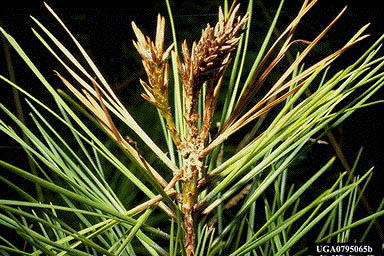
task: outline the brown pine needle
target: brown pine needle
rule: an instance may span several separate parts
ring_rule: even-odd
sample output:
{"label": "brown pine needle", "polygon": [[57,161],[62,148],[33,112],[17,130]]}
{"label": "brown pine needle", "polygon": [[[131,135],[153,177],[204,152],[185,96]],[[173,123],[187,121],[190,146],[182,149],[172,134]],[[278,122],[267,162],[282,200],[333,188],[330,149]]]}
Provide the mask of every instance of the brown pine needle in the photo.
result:
{"label": "brown pine needle", "polygon": [[117,129],[110,115],[103,102],[103,100],[99,90],[94,79],[92,82],[94,86],[94,88],[98,96],[99,102],[103,110],[104,114],[105,117],[107,118],[109,126],[108,127],[115,136],[116,139],[119,144],[122,142],[122,137],[118,130]]}

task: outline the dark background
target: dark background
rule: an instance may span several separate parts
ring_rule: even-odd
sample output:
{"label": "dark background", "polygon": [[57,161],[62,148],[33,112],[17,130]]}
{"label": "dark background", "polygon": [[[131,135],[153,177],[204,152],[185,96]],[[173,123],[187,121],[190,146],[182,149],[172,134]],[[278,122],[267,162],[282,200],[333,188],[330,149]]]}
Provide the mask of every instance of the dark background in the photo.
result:
{"label": "dark background", "polygon": [[[141,89],[138,83],[138,77],[145,77],[138,55],[134,50],[131,42],[134,37],[130,24],[132,20],[146,33],[153,35],[157,12],[167,16],[165,1],[151,1],[143,0],[124,6],[118,1],[101,1],[87,5],[78,1],[65,1],[65,4],[47,1],[81,43],[132,114],[156,142],[160,130],[148,125],[148,121],[157,118],[154,109],[144,102],[139,96]],[[297,31],[296,38],[313,39],[338,13],[345,5],[349,6],[347,11],[322,41],[311,56],[316,60],[339,48],[361,27],[370,22],[371,24],[367,31],[372,36],[342,56],[333,66],[334,71],[345,66],[357,58],[358,54],[369,47],[384,31],[384,9],[379,1],[370,0],[358,1],[334,0],[335,1],[320,0],[306,16]],[[363,153],[358,170],[363,173],[374,165],[374,175],[366,192],[366,196],[373,209],[377,207],[384,195],[383,183],[384,177],[384,165],[383,104],[357,111],[338,128],[334,132],[337,139],[348,162],[352,164],[360,148],[364,147]],[[61,88],[62,84],[53,74],[52,70],[61,70],[60,65],[41,44],[32,33],[31,27],[38,28],[28,16],[33,16],[41,22],[63,42],[68,43],[69,49],[76,49],[56,21],[44,7],[41,1],[30,1],[26,3],[18,1],[12,1],[0,7],[0,18],[4,29],[13,36],[49,81]],[[213,25],[217,17],[217,7],[222,1],[171,1],[179,41],[185,38],[190,43],[199,38],[201,29],[209,22]],[[49,101],[50,97],[43,87],[12,49],[11,55],[17,83],[34,95]],[[269,25],[265,10],[256,5],[252,23],[254,33],[250,43],[250,55],[257,50]],[[9,161],[21,167],[26,166],[26,159],[20,147],[1,133],[0,148],[0,159]],[[318,145],[308,156],[307,162],[315,167],[325,163],[334,152],[331,146]],[[281,32],[296,14],[301,5],[301,1],[287,1],[277,26]],[[1,80],[0,85],[0,102],[15,111],[12,89]],[[3,49],[0,53],[0,74],[8,77],[8,73]],[[272,17],[279,1],[265,1],[266,10]],[[384,99],[384,92],[382,88],[371,100]],[[14,196],[8,191],[1,189],[1,198]],[[171,42],[171,32],[167,26],[167,41]],[[247,1],[242,1],[242,12],[246,9]],[[22,101],[25,113],[30,111]],[[372,234],[372,238],[379,240],[377,234]]]}

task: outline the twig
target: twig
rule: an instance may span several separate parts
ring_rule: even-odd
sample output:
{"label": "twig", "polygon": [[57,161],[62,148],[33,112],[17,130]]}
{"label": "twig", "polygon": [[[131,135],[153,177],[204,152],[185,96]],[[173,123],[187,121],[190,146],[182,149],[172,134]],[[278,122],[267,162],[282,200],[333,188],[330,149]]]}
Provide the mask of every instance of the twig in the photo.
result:
{"label": "twig", "polygon": [[[349,177],[353,179],[355,177],[352,172],[350,166],[347,161],[343,153],[332,132],[330,131],[326,134],[329,139],[333,147],[338,158],[343,166],[347,172],[349,176]],[[357,190],[363,204],[368,214],[371,215],[374,213],[366,197],[362,191],[360,185],[357,185]],[[375,219],[374,224],[375,222],[375,227],[379,237],[384,243],[384,233],[382,228],[378,219]]]}

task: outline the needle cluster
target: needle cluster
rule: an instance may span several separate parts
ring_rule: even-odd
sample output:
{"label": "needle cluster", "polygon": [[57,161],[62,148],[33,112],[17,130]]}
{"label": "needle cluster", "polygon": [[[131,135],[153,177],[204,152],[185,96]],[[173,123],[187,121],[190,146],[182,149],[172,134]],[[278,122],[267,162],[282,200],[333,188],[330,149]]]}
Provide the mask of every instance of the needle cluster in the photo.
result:
{"label": "needle cluster", "polygon": [[[158,108],[162,117],[166,120],[168,129],[180,153],[184,158],[184,164],[177,175],[182,182],[182,194],[180,198],[181,210],[183,215],[185,248],[187,255],[193,255],[196,242],[194,206],[196,202],[198,193],[198,177],[203,171],[203,160],[200,156],[208,137],[213,115],[225,70],[231,59],[231,54],[238,44],[246,22],[248,18],[248,13],[242,17],[238,15],[239,5],[233,4],[226,17],[220,7],[219,12],[219,20],[213,28],[208,24],[198,42],[194,42],[190,51],[185,40],[182,45],[182,52],[183,60],[177,57],[179,74],[183,85],[184,116],[187,130],[186,138],[181,139],[176,129],[168,102],[168,87],[169,65],[167,61],[173,45],[164,51],[164,35],[165,25],[164,18],[159,15],[157,21],[156,37],[154,42],[142,33],[132,21],[132,26],[137,38],[133,43],[142,58],[143,65],[150,83],[140,81],[146,93],[141,96]],[[206,84],[206,90],[203,121],[201,131],[197,126],[197,121],[201,119],[196,110],[196,105],[199,94],[204,84]]]}
{"label": "needle cluster", "polygon": [[231,52],[236,48],[248,17],[248,13],[242,17],[237,15],[240,5],[232,5],[226,18],[221,8],[219,10],[219,20],[213,28],[208,24],[203,32],[199,41],[193,43],[191,50],[189,50],[186,41],[183,42],[182,47],[183,62],[178,58],[179,72],[183,83],[187,125],[191,128],[196,125],[197,118],[199,118],[194,110],[201,88],[205,82],[207,85],[207,91],[205,99],[205,108],[203,126],[200,138],[200,143],[206,140],[211,123],[214,110],[219,93],[224,72],[231,59]]}

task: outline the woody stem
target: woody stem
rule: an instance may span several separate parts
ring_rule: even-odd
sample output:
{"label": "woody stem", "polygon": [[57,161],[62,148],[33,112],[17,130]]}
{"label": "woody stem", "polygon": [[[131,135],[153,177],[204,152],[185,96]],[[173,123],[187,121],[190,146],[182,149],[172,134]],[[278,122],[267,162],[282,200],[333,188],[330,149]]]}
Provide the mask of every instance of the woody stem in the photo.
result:
{"label": "woody stem", "polygon": [[193,256],[196,244],[196,227],[195,218],[193,210],[195,204],[197,200],[198,191],[197,187],[198,175],[202,168],[203,164],[199,158],[199,154],[196,150],[192,150],[188,155],[185,160],[185,164],[183,168],[183,197],[182,208],[183,216],[185,247],[186,252],[187,256]]}
{"label": "woody stem", "polygon": [[166,106],[162,108],[159,108],[160,113],[163,118],[165,119],[167,126],[167,128],[170,133],[172,139],[176,146],[179,147],[181,141],[178,133],[176,129],[176,126],[174,121],[173,116],[170,110],[170,108],[168,104],[166,104]]}

